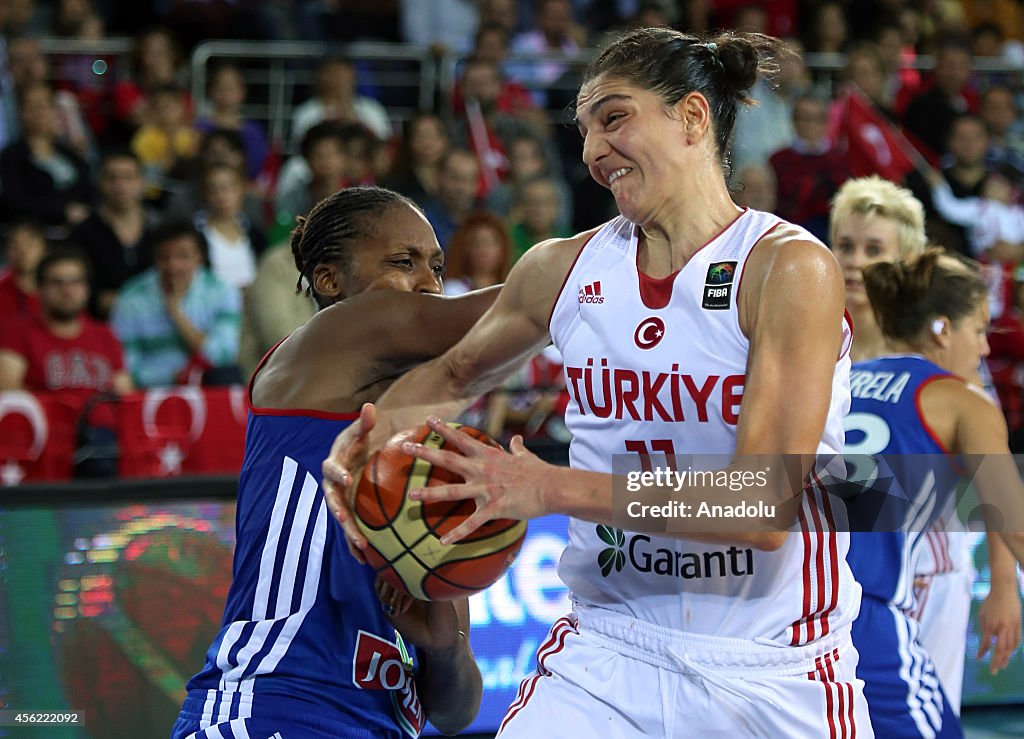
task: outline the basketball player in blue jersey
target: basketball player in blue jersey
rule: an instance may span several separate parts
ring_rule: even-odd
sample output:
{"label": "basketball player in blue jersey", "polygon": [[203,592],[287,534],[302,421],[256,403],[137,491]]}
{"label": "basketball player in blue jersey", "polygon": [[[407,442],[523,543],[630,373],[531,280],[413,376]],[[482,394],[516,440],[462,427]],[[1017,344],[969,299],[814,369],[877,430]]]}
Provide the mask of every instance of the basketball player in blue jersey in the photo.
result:
{"label": "basketball player in blue jersey", "polygon": [[[851,355],[855,363],[888,354],[886,340],[875,319],[865,290],[862,269],[872,264],[917,256],[924,251],[926,243],[924,208],[909,190],[875,176],[847,180],[833,199],[830,216],[830,245],[845,275],[847,312],[851,315],[855,329]],[[955,531],[952,521],[940,521],[933,525],[916,548],[913,618],[920,622],[920,644],[927,650],[953,712],[959,716],[970,611],[972,572],[967,545],[967,533]],[[979,612],[980,659],[995,641],[991,666],[996,671],[1020,641],[1021,610],[1015,560],[1006,553],[1003,541],[993,537],[987,541],[990,550],[996,546],[1003,551],[990,554],[992,587]],[[879,451],[862,444],[871,441],[863,438],[855,450],[868,454]],[[906,419],[915,429],[920,423],[916,413],[908,413]],[[847,416],[846,424],[856,423],[857,416]],[[859,535],[854,535],[850,546],[855,547]],[[861,402],[854,395],[853,404]]]}
{"label": "basketball player in blue jersey", "polygon": [[[557,621],[500,729],[501,738],[741,736],[872,736],[849,630],[861,596],[845,561],[848,537],[817,480],[812,458],[842,449],[842,418],[848,406],[849,326],[844,322],[842,272],[826,247],[804,230],[767,213],[737,207],[725,183],[733,122],[777,45],[765,36],[726,33],[704,40],[666,29],[641,29],[614,42],[590,65],[577,99],[577,119],[590,176],[613,193],[621,216],[575,237],[541,242],[517,262],[493,307],[452,350],[401,379],[340,438],[324,466],[326,495],[357,556],[365,540],[352,525],[346,496],[367,449],[433,414],[451,416],[470,399],[497,384],[549,341],[562,353],[571,399],[565,421],[573,435],[569,469],[544,464],[513,438],[510,454],[462,442],[431,421],[465,456],[410,447],[411,453],[457,472],[467,483],[417,492],[422,499],[473,499],[478,510],[445,539],[457,540],[490,518],[528,519],[554,512],[569,515],[569,543],[559,562],[559,575],[571,590],[573,612]],[[704,453],[735,460],[729,471],[740,472],[749,455],[792,454],[808,483],[783,479],[777,465],[759,496],[796,503],[790,520],[758,519],[730,532],[668,530],[651,535],[621,528],[626,501],[613,499],[612,456],[628,454],[649,460]],[[734,503],[751,494],[684,484],[672,496],[696,509],[700,502]]]}
{"label": "basketball player in blue jersey", "polygon": [[[879,262],[864,269],[864,285],[889,353],[855,365],[851,375],[852,405],[847,421],[847,453],[877,455],[881,465],[897,470],[894,476],[912,501],[902,520],[881,525],[877,531],[852,534],[848,561],[864,592],[860,613],[853,627],[853,638],[861,656],[858,674],[863,680],[877,737],[962,737],[958,717],[947,699],[928,654],[918,641],[919,625],[909,614],[914,610],[914,579],[918,548],[925,546],[930,520],[952,504],[957,479],[950,466],[926,461],[924,455],[1008,454],[1006,425],[998,409],[964,380],[987,354],[987,288],[975,269],[935,248],[902,262]],[[1013,584],[1003,589],[1019,611],[1014,557],[1006,543],[1022,558],[1020,534],[990,534],[993,570],[1011,574]],[[998,631],[993,663],[1000,668],[1020,641],[1018,620],[1016,634],[1008,623],[1004,634]],[[851,517],[855,519],[865,499],[873,507],[879,499],[866,496],[851,503]],[[1018,500],[1024,502],[1024,489],[1015,473],[999,483],[1016,485]],[[979,477],[979,496],[991,494]]]}
{"label": "basketball player in blue jersey", "polygon": [[[291,245],[299,273],[321,310],[272,350],[256,369],[249,387],[251,407],[238,499],[233,579],[220,632],[209,648],[205,668],[189,681],[187,697],[171,736],[175,739],[312,738],[369,739],[416,737],[427,718],[442,732],[456,734],[475,719],[481,696],[481,677],[467,641],[468,601],[426,603],[399,596],[347,553],[342,531],[328,516],[320,486],[320,465],[336,435],[356,418],[360,404],[375,399],[402,371],[451,347],[493,301],[496,291],[483,291],[452,299],[440,297],[443,255],[432,229],[418,208],[401,195],[378,188],[349,188],[318,203],[292,234]],[[415,647],[415,673],[405,641]]]}

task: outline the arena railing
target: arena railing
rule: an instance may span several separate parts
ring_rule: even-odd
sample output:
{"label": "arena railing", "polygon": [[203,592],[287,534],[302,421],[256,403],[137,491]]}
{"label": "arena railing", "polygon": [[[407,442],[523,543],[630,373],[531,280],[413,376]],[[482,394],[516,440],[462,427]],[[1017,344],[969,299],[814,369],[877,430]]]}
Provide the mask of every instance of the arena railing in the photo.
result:
{"label": "arena railing", "polygon": [[193,50],[190,61],[192,94],[200,110],[206,97],[206,88],[212,66],[218,62],[231,61],[243,68],[249,88],[249,101],[243,113],[251,119],[266,123],[270,141],[283,142],[288,140],[292,109],[313,95],[316,67],[331,54],[343,54],[355,62],[358,70],[358,89],[386,105],[393,120],[405,120],[418,110],[432,108],[436,84],[435,61],[425,47],[403,44],[358,42],[344,45],[297,42],[258,42],[213,40],[200,43]]}

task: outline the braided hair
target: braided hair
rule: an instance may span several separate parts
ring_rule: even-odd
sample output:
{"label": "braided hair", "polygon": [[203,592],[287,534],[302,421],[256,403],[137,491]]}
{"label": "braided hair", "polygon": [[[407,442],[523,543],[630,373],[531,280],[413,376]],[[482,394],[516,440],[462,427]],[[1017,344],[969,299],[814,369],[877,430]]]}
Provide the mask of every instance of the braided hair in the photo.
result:
{"label": "braided hair", "polygon": [[405,204],[419,210],[413,202],[399,193],[380,187],[351,187],[339,191],[318,202],[305,217],[298,216],[296,228],[291,233],[290,246],[299,275],[296,285],[296,292],[304,292],[313,297],[321,309],[331,303],[313,289],[313,274],[317,265],[336,261],[346,268],[350,260],[352,243],[365,237],[372,231],[377,219],[388,208],[397,204]]}

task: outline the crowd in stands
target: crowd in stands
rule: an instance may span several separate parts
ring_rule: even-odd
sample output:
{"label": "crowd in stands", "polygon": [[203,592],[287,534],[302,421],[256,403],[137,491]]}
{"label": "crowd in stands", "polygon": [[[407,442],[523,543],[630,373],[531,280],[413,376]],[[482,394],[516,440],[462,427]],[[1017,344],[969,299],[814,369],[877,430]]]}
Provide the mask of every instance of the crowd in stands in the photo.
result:
{"label": "crowd in stands", "polygon": [[[0,5],[0,218],[4,246],[0,290],[0,390],[118,392],[177,384],[243,384],[264,352],[314,313],[314,304],[300,289],[287,240],[296,219],[338,187],[380,183],[419,202],[447,254],[449,293],[501,283],[516,260],[540,240],[572,234],[614,215],[614,200],[591,180],[580,160],[581,143],[567,111],[576,91],[574,56],[599,47],[623,28],[663,24],[698,34],[718,27],[772,33],[788,41],[775,80],[754,87],[755,105],[739,112],[732,158],[732,184],[737,202],[799,223],[827,242],[830,199],[847,178],[874,172],[906,184],[925,204],[932,241],[990,264],[992,327],[990,368],[1020,450],[1024,445],[1024,134],[1024,7],[1018,2],[871,0],[741,2],[737,0],[353,0],[113,2],[109,0],[29,0]],[[336,42],[338,51],[321,59],[311,87],[297,85],[285,136],[272,141],[265,126],[245,115],[250,71],[243,62],[215,59],[199,99],[190,92],[187,60],[194,45],[207,38]],[[409,43],[458,62],[453,88],[436,90],[433,107],[400,117],[378,95],[359,58],[342,53],[351,41]],[[566,403],[557,356],[545,352],[509,390],[474,407],[480,425],[499,438],[515,430],[565,441],[559,417]],[[133,38],[132,68],[113,85],[98,79],[98,54],[43,54],[40,38]]]}

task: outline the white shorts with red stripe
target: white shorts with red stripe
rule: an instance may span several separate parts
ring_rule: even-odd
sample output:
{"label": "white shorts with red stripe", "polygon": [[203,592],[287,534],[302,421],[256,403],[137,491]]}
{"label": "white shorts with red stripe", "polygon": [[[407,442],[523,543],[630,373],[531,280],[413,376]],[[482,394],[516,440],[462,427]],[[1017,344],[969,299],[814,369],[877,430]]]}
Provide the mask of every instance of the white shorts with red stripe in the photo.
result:
{"label": "white shorts with red stripe", "polygon": [[585,736],[619,739],[642,737],[729,737],[819,737],[831,739],[873,738],[862,682],[855,675],[858,658],[847,629],[800,647],[781,647],[757,642],[676,632],[602,609],[577,605],[572,615],[557,620],[538,652],[536,673],[524,680],[498,731],[501,739],[574,739]]}
{"label": "white shorts with red stripe", "polygon": [[921,578],[915,588],[917,607],[913,615],[920,623],[919,640],[929,654],[950,705],[956,715],[960,715],[970,609],[973,572],[967,569],[958,569]]}

